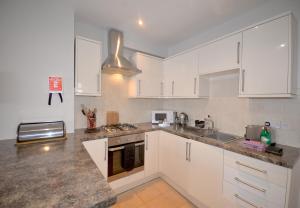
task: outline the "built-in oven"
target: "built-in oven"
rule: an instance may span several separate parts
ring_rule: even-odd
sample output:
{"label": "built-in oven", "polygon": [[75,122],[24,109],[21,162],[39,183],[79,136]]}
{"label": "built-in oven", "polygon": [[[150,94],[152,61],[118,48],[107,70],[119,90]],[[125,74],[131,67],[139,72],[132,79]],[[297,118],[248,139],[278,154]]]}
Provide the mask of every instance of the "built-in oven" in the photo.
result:
{"label": "built-in oven", "polygon": [[140,133],[138,134],[134,134],[116,137],[109,138],[108,141],[108,181],[110,182],[130,175],[144,170],[144,133]]}

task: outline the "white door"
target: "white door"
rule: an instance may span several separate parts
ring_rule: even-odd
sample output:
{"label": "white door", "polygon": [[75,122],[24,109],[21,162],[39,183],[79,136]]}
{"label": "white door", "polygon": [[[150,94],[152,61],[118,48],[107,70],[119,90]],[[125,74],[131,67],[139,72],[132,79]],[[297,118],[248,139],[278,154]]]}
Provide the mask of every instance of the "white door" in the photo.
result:
{"label": "white door", "polygon": [[197,50],[196,52],[195,50],[190,52],[178,55],[179,56],[174,57],[175,68],[174,69],[174,93],[173,93],[175,97],[197,97],[198,95],[198,73]]}
{"label": "white door", "polygon": [[213,146],[192,140],[189,152],[190,158],[189,166],[188,185],[188,191],[191,195],[204,204],[209,207],[213,208],[217,207],[221,207],[222,199],[223,168],[223,149]]}
{"label": "white door", "polygon": [[77,36],[76,39],[76,47],[75,70],[75,95],[97,96],[101,96],[101,42],[96,41]]}
{"label": "white door", "polygon": [[145,135],[145,176],[147,177],[156,174],[158,171],[158,155],[159,149],[158,151],[159,145],[158,147],[159,137],[159,131],[155,131],[151,132],[146,132]]}
{"label": "white door", "polygon": [[90,156],[98,168],[101,172],[104,177],[107,178],[108,172],[108,147],[107,138],[103,138],[105,139],[99,139],[87,141],[84,141],[83,144]]}
{"label": "white door", "polygon": [[206,74],[218,72],[227,70],[236,69],[240,69],[241,59],[241,50],[242,34],[241,33],[219,40],[209,44],[198,49],[199,63],[199,74]]}
{"label": "white door", "polygon": [[187,185],[188,170],[187,151],[188,139],[171,134],[165,132],[161,132],[159,142],[160,149],[159,154],[159,170],[170,179],[179,186],[186,189]]}
{"label": "white door", "polygon": [[172,58],[168,58],[170,59],[164,60],[163,65],[163,96],[166,97],[171,97],[174,95],[175,75],[176,63],[174,59]]}
{"label": "white door", "polygon": [[133,57],[133,61],[135,62],[137,67],[143,72],[131,78],[131,82],[133,81],[134,83],[130,83],[136,85],[135,87],[131,87],[130,91],[131,90],[133,90],[133,92],[129,92],[130,96],[139,97],[159,97],[162,95],[163,67],[163,63],[162,59],[144,54],[138,53],[136,53]]}
{"label": "white door", "polygon": [[240,95],[247,95],[282,94],[288,93],[289,59],[290,16],[286,16],[258,26],[257,26],[243,32],[243,46],[242,67],[240,79],[241,86],[240,87]]}

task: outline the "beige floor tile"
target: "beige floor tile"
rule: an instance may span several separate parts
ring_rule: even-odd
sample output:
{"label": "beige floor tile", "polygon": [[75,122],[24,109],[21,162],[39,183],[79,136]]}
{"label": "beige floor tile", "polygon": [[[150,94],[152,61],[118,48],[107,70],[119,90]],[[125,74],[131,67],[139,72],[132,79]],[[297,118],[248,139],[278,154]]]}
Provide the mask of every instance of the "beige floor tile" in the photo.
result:
{"label": "beige floor tile", "polygon": [[117,208],[137,208],[143,205],[143,201],[138,197],[137,196],[135,193],[132,193],[128,194],[124,196],[124,195],[119,197],[118,200],[117,206],[118,205],[119,207]]}
{"label": "beige floor tile", "polygon": [[154,199],[146,203],[147,208],[176,208],[177,206],[174,201],[173,201],[166,197],[162,195],[162,196],[157,197]]}
{"label": "beige floor tile", "polygon": [[180,206],[186,204],[188,201],[180,194],[174,190],[170,190],[164,193],[164,195],[169,199],[172,201],[173,201],[177,204],[176,205]]}
{"label": "beige floor tile", "polygon": [[173,190],[173,188],[165,182],[162,180],[158,180],[156,181],[155,181],[153,185],[162,193],[172,190]]}
{"label": "beige floor tile", "polygon": [[151,200],[156,198],[156,197],[160,195],[160,193],[155,186],[152,185],[144,187],[136,192],[136,195],[141,199],[142,199],[143,202],[147,202]]}

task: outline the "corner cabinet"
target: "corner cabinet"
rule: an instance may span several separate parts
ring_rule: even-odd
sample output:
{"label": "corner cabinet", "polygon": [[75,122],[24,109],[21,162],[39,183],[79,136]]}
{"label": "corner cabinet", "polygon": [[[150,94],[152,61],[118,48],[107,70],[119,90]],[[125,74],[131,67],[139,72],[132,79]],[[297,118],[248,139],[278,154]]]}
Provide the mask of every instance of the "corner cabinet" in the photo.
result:
{"label": "corner cabinet", "polygon": [[85,37],[76,36],[75,45],[75,95],[92,96],[101,96],[101,50],[102,46],[101,42],[84,38]]}
{"label": "corner cabinet", "polygon": [[291,80],[297,77],[293,73],[293,66],[292,57],[293,53],[292,49],[293,21],[292,15],[290,14],[253,27],[244,31],[243,36],[242,68],[240,75],[240,87],[239,91],[240,97],[289,97],[295,94],[295,80]]}
{"label": "corner cabinet", "polygon": [[136,66],[143,72],[132,77],[131,78],[129,82],[129,97],[136,98],[150,98],[161,97],[162,95],[162,90],[163,64],[162,59],[152,56],[140,53],[135,53],[133,57],[132,56],[132,60],[136,65]]}

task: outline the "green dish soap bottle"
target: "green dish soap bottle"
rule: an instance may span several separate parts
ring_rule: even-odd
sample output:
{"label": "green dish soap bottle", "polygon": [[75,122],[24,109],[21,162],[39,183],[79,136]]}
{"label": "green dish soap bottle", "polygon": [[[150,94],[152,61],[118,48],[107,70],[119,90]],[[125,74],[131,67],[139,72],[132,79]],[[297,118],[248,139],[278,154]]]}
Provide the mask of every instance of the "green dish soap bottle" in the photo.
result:
{"label": "green dish soap bottle", "polygon": [[270,123],[269,122],[265,122],[265,126],[262,129],[260,136],[261,142],[267,145],[268,147],[271,143],[271,134],[269,130],[268,131],[268,127],[270,127]]}

